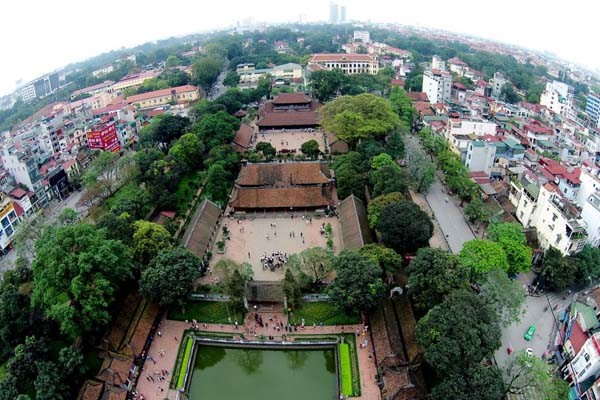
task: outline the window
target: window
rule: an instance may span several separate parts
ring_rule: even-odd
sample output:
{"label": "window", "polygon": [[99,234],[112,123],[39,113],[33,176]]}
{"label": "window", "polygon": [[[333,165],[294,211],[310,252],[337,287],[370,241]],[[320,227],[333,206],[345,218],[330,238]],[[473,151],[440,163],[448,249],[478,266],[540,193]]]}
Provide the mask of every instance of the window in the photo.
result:
{"label": "window", "polygon": [[589,353],[584,353],[584,355],[585,361],[589,361],[590,360],[590,356]]}

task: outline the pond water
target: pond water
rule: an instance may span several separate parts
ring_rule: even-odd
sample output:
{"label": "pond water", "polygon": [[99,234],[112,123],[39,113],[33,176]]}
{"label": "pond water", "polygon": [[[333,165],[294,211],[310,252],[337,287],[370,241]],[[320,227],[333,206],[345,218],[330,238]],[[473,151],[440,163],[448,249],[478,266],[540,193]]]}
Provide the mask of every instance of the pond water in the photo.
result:
{"label": "pond water", "polygon": [[337,400],[337,385],[334,349],[304,350],[277,350],[230,348],[215,346],[198,346],[189,392],[190,400],[283,400]]}

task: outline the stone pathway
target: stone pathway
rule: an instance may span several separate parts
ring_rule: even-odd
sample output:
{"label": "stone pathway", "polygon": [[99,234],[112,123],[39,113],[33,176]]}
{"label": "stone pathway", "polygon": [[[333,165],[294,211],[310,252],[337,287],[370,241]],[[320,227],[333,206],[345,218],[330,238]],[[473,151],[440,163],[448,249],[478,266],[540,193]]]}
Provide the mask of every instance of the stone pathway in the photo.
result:
{"label": "stone pathway", "polygon": [[[161,335],[154,338],[149,350],[149,354],[153,359],[148,358],[138,380],[137,391],[139,400],[139,394],[143,395],[145,400],[153,400],[176,399],[177,391],[168,389],[172,378],[171,373],[175,363],[180,342],[185,330],[192,328],[192,323],[163,319],[160,326]],[[297,331],[288,334],[295,335],[312,335],[354,333],[359,332],[360,337],[356,338],[361,387],[361,396],[351,398],[358,400],[381,400],[379,389],[375,383],[376,367],[371,355],[373,350],[369,334],[363,335],[364,325],[346,325],[344,326],[314,326],[298,327]],[[275,323],[282,323],[284,327],[287,323],[285,314],[274,312],[257,312],[263,319],[263,328],[255,322],[255,312],[248,312],[243,326],[220,324],[199,324],[200,331],[239,334],[244,334],[245,338],[253,339],[262,336],[273,336],[273,340],[280,341],[287,332],[280,327],[279,331],[274,328]],[[163,382],[157,379],[162,370],[167,370],[168,374]],[[366,348],[359,348],[364,339],[368,339],[368,344]],[[150,380],[147,376],[152,376],[154,381]],[[160,355],[163,350],[165,355]]]}

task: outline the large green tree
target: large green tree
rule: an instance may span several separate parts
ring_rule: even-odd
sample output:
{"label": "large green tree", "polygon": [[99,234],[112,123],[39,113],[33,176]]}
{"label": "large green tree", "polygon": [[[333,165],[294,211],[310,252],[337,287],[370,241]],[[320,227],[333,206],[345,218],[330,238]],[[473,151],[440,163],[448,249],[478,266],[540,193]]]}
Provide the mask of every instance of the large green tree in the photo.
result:
{"label": "large green tree", "polygon": [[546,400],[560,400],[568,398],[569,386],[566,381],[561,379],[550,372],[546,361],[534,355],[530,355],[523,351],[511,355],[505,368],[505,373],[506,395],[511,395],[526,399],[533,399],[542,398]]}
{"label": "large green tree", "polygon": [[428,246],[429,240],[433,234],[433,225],[428,215],[412,202],[406,201],[400,201],[402,202],[389,204],[383,208],[378,222],[375,228],[381,233],[383,243],[387,246],[392,248],[400,254],[416,252],[419,248]]}
{"label": "large green tree", "polygon": [[179,247],[161,251],[142,272],[140,282],[140,292],[146,298],[162,306],[176,305],[183,306],[196,281],[202,274],[202,260],[198,257],[187,250]]}
{"label": "large green tree", "polygon": [[506,255],[501,245],[493,241],[481,239],[475,239],[464,243],[459,255],[460,261],[463,265],[467,266],[474,275],[484,274],[493,269],[508,271],[509,267]]}
{"label": "large green tree", "polygon": [[345,96],[339,97],[323,106],[320,111],[322,117],[321,122],[321,126],[327,131],[335,134],[338,138],[347,142],[353,146],[360,139],[364,139],[372,137],[381,137],[390,133],[399,125],[400,121],[397,115],[393,111],[388,101],[382,98],[369,94],[362,94],[355,96]]}
{"label": "large green tree", "polygon": [[478,365],[485,359],[489,360],[500,346],[501,331],[494,311],[481,297],[469,290],[458,290],[448,295],[442,303],[434,307],[418,322],[416,330],[416,338],[419,344],[423,346],[425,361],[432,366],[439,378],[454,373],[465,376],[470,369]]}
{"label": "large green tree", "polygon": [[531,249],[527,244],[525,235],[521,224],[517,223],[494,223],[488,229],[488,235],[489,239],[500,244],[505,252],[510,266],[508,272],[511,274],[516,274],[520,272],[525,272],[529,270],[531,266]]}
{"label": "large green tree", "polygon": [[192,133],[188,133],[180,137],[171,147],[168,153],[171,158],[185,166],[186,169],[190,171],[198,167],[201,163],[201,159],[205,149],[204,145],[198,137],[198,136]]}
{"label": "large green tree", "polygon": [[224,111],[217,111],[219,112],[209,114],[203,117],[195,126],[194,131],[200,138],[206,146],[206,147],[210,149],[217,146],[230,143],[240,125],[240,120]]}
{"label": "large green tree", "polygon": [[560,291],[565,289],[572,285],[575,281],[578,269],[578,265],[576,259],[573,257],[564,257],[558,249],[551,247],[545,252],[542,267],[542,277],[544,278],[544,282],[548,289]]}
{"label": "large green tree", "polygon": [[588,280],[596,281],[600,276],[600,249],[587,244],[581,251],[573,256],[578,266],[577,278],[579,282],[592,283]]}
{"label": "large green tree", "polygon": [[360,254],[373,260],[381,267],[384,273],[393,276],[402,266],[402,257],[392,249],[379,244],[370,243],[364,246],[359,249]]}
{"label": "large green tree", "polygon": [[408,282],[409,293],[412,304],[420,315],[424,315],[428,310],[443,302],[446,296],[454,290],[468,288],[469,282],[470,271],[460,263],[457,256],[441,249],[435,248],[420,248],[415,258],[410,262],[407,271],[409,277]]}
{"label": "large green tree", "polygon": [[401,123],[401,128],[404,132],[408,132],[412,129],[413,123],[417,116],[417,112],[413,106],[411,100],[403,89],[397,86],[392,88],[389,98],[393,110],[399,115]]}
{"label": "large green tree", "polygon": [[209,90],[216,81],[223,67],[223,63],[220,58],[212,57],[202,57],[192,65],[192,79],[194,84],[199,85],[205,90]]}
{"label": "large green tree", "polygon": [[133,225],[134,232],[133,235],[133,244],[132,248],[135,261],[142,267],[146,267],[155,256],[163,250],[168,249],[172,246],[172,236],[162,225],[148,221],[138,220]]}
{"label": "large green tree", "polygon": [[495,310],[498,319],[505,327],[519,321],[524,312],[523,307],[525,300],[525,294],[521,285],[508,277],[505,271],[497,269],[493,269],[489,271],[478,280],[480,287],[480,293],[487,304]]}
{"label": "large green tree", "polygon": [[505,392],[505,388],[502,375],[502,371],[496,366],[492,365],[488,366],[479,364],[472,367],[461,373],[457,373],[453,372],[443,376],[439,383],[432,388],[430,396],[432,400],[460,399],[479,400],[499,400],[504,398]]}
{"label": "large green tree", "polygon": [[326,102],[341,92],[343,86],[347,84],[348,80],[348,76],[343,73],[340,69],[335,69],[331,71],[316,71],[311,73],[310,78],[310,83],[313,94],[320,102]]}
{"label": "large green tree", "polygon": [[317,159],[320,153],[319,144],[316,140],[312,139],[310,139],[302,144],[300,149],[302,153],[306,155],[308,157],[313,159]]}
{"label": "large green tree", "polygon": [[408,187],[408,179],[406,175],[398,165],[394,163],[395,164],[387,164],[375,169],[371,170],[369,174],[369,181],[372,187],[372,196],[377,197],[386,194],[394,192],[407,193]]}
{"label": "large green tree", "polygon": [[36,258],[32,266],[34,276],[33,303],[43,308],[48,317],[58,322],[63,333],[72,337],[94,331],[110,321],[109,308],[114,299],[114,294],[120,283],[132,276],[132,259],[128,248],[119,241],[107,239],[105,231],[88,224],[77,224],[60,227],[50,227],[45,230],[41,239],[36,242]]}
{"label": "large green tree", "polygon": [[330,296],[330,300],[335,307],[348,313],[355,314],[375,308],[385,293],[385,287],[382,280],[382,269],[372,258],[361,255],[359,252],[345,250],[333,259],[333,267],[336,272],[336,277],[333,283],[328,286],[326,293]]}
{"label": "large green tree", "polygon": [[208,195],[211,200],[223,207],[227,204],[229,197],[230,184],[229,183],[230,175],[223,167],[220,163],[216,163],[209,168],[207,175],[206,186],[205,184],[204,190]]}
{"label": "large green tree", "polygon": [[314,247],[304,250],[299,253],[290,255],[288,262],[288,268],[296,275],[303,286],[315,286],[323,281],[330,274],[333,269],[332,262],[333,257],[331,253],[322,247]]}
{"label": "large green tree", "polygon": [[384,207],[390,204],[396,203],[400,203],[401,201],[405,200],[405,196],[399,192],[393,192],[378,196],[374,198],[369,202],[368,207],[368,220],[370,228],[375,228],[380,218],[381,212]]}

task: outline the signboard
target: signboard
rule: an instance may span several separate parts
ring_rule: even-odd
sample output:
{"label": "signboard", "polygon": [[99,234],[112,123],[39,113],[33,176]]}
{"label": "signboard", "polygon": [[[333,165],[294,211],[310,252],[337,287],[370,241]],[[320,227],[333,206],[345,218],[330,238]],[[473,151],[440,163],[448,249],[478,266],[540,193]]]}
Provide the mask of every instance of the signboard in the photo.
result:
{"label": "signboard", "polygon": [[117,132],[114,123],[112,123],[103,127],[101,130],[87,132],[86,137],[87,137],[88,147],[91,149],[96,149],[114,152],[119,152],[121,149],[119,141],[117,136]]}

